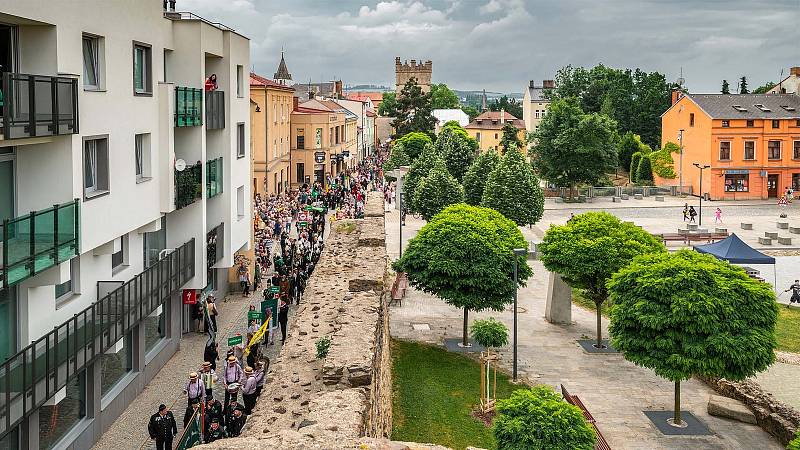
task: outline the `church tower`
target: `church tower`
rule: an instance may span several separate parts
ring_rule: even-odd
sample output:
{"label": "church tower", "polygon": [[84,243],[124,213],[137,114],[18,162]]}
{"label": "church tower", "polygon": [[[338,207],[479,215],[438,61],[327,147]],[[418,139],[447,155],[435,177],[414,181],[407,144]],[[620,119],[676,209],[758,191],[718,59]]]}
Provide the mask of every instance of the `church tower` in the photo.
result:
{"label": "church tower", "polygon": [[280,83],[278,84],[289,86],[292,79],[292,77],[288,70],[284,57],[284,53],[282,50],[281,55],[281,59],[277,70],[273,77],[275,82]]}

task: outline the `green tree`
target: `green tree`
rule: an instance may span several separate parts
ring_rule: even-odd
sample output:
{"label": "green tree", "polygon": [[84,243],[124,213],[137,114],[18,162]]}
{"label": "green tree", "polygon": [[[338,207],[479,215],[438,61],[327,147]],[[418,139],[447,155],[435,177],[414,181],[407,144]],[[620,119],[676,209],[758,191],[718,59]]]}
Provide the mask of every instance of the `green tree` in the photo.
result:
{"label": "green tree", "polygon": [[461,108],[463,112],[465,112],[468,116],[470,121],[474,120],[479,114],[480,116],[480,111],[475,107],[470,105],[466,105]]}
{"label": "green tree", "polygon": [[428,134],[420,132],[411,132],[401,136],[395,142],[403,145],[407,154],[411,160],[415,160],[422,152],[425,147],[432,144],[432,139]]}
{"label": "green tree", "polygon": [[414,201],[414,194],[420,183],[429,173],[431,169],[441,157],[437,152],[432,144],[427,144],[418,158],[411,163],[409,170],[404,177],[402,187],[405,197],[404,201],[407,208],[412,211],[417,212]]}
{"label": "green tree", "polygon": [[492,348],[498,348],[508,344],[508,328],[501,322],[492,317],[487,319],[475,320],[470,328],[471,334],[475,342],[491,351]]}
{"label": "green tree", "polygon": [[631,159],[633,154],[637,152],[641,152],[642,148],[645,144],[641,142],[640,137],[629,131],[624,134],[620,139],[618,145],[618,155],[619,167],[629,170],[631,166]]}
{"label": "green tree", "polygon": [[723,80],[722,85],[721,93],[724,94],[730,94],[730,88],[729,84],[727,80]]}
{"label": "green tree", "polygon": [[575,288],[582,289],[586,298],[594,302],[596,306],[597,330],[597,346],[602,347],[601,306],[608,296],[606,281],[617,271],[628,264],[636,256],[665,251],[664,245],[649,233],[631,223],[621,222],[616,216],[603,212],[588,212],[574,217],[562,226],[551,226],[545,234],[542,242],[538,247],[541,251],[541,259],[544,265],[549,271],[559,273],[567,284]]}
{"label": "green tree", "polygon": [[478,148],[478,143],[474,139],[470,137],[466,131],[456,123],[456,125],[445,126],[439,133],[435,146],[438,152],[444,159],[448,170],[460,183],[476,156]]}
{"label": "green tree", "polygon": [[463,185],[465,193],[465,203],[478,207],[481,203],[487,179],[500,162],[500,158],[494,150],[490,150],[479,153],[463,178]]}
{"label": "green tree", "polygon": [[748,94],[749,92],[747,82],[747,80],[745,76],[740,77],[739,86],[739,94]]}
{"label": "green tree", "polygon": [[631,159],[629,170],[629,178],[631,183],[636,183],[638,180],[638,168],[643,155],[641,151],[638,151],[632,154]]}
{"label": "green tree", "polygon": [[653,174],[651,161],[649,155],[644,155],[640,160],[639,165],[637,169],[637,182],[646,185],[652,185],[653,181]]}
{"label": "green tree", "polygon": [[587,422],[581,410],[565,401],[548,385],[538,385],[528,389],[515,390],[509,398],[497,402],[497,416],[494,421],[493,430],[498,446],[498,450],[593,450],[596,440],[594,429]]}
{"label": "green tree", "polygon": [[413,205],[415,210],[420,213],[425,220],[430,221],[437,214],[449,205],[455,204],[463,202],[464,193],[463,188],[453,176],[448,172],[443,159],[437,158],[433,166],[430,170],[427,176],[423,178],[415,189]]}
{"label": "green tree", "polygon": [[505,95],[498,99],[495,99],[487,104],[487,108],[491,111],[499,111],[503,110],[519,119],[523,118],[523,109],[522,102],[515,99],[510,99]]}
{"label": "green tree", "polygon": [[481,202],[481,206],[494,209],[521,226],[533,224],[539,221],[543,215],[544,199],[543,192],[535,175],[530,165],[526,163],[522,154],[516,146],[512,145],[505,154],[498,165],[490,174],[486,182]]}
{"label": "green tree", "polygon": [[411,160],[403,144],[399,142],[395,142],[392,146],[390,155],[386,162],[383,165],[384,174],[403,166],[407,166],[411,164]]}
{"label": "green tree", "polygon": [[395,117],[397,113],[397,104],[396,93],[392,91],[388,92],[384,92],[382,95],[382,100],[378,108],[378,115],[384,116]]}
{"label": "green tree", "polygon": [[786,448],[786,450],[800,450],[800,430],[798,430],[795,434],[795,436],[788,444]]}
{"label": "green tree", "polygon": [[760,86],[753,91],[754,94],[764,94],[775,87],[777,83],[770,82],[766,82],[766,83],[761,86]]}
{"label": "green tree", "polygon": [[533,135],[535,144],[532,149],[532,163],[542,177],[558,186],[571,187],[579,183],[595,184],[617,167],[616,123],[606,116],[598,114],[584,114],[576,99],[554,100],[550,105],[548,112]]}
{"label": "green tree", "polygon": [[460,107],[460,102],[458,97],[447,85],[442,83],[443,84],[431,84],[431,109],[456,109]]}
{"label": "green tree", "polygon": [[657,375],[675,383],[674,423],[680,424],[680,382],[696,375],[741,380],[764,370],[772,364],[777,343],[774,332],[779,310],[770,284],[750,279],[742,269],[708,255],[689,250],[681,250],[674,253],[660,253],[640,257],[614,275],[607,285],[611,301],[609,333],[614,347],[623,352],[625,358],[637,365],[653,369]]}
{"label": "green tree", "polygon": [[416,132],[424,133],[433,136],[436,121],[431,112],[431,97],[430,93],[424,93],[421,88],[417,83],[415,78],[411,77],[408,81],[397,98],[396,114],[394,115],[395,119],[392,124],[396,132],[396,136],[403,136],[409,133]]}
{"label": "green tree", "polygon": [[504,152],[508,149],[511,144],[518,148],[524,148],[524,144],[525,145],[519,136],[519,128],[515,127],[512,123],[505,123],[502,129],[502,135],[500,145]]}
{"label": "green tree", "polygon": [[[409,243],[401,258],[393,263],[394,271],[407,272],[410,285],[437,296],[452,306],[464,309],[463,344],[467,345],[468,312],[490,309],[500,311],[513,300],[514,291],[532,275],[526,256],[514,256],[514,248],[527,248],[527,242],[515,223],[491,209],[458,204],[446,208],[430,220]],[[513,275],[515,260],[518,265],[518,285],[514,284]]]}

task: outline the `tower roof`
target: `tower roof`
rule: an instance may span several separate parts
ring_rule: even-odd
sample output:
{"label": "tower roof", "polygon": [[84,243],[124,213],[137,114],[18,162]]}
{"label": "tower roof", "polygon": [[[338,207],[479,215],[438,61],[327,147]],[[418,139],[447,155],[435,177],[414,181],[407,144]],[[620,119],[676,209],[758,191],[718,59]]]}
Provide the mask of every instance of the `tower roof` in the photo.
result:
{"label": "tower roof", "polygon": [[281,55],[281,59],[277,71],[274,75],[274,80],[291,80],[292,77],[288,70],[284,57],[284,53],[282,50]]}

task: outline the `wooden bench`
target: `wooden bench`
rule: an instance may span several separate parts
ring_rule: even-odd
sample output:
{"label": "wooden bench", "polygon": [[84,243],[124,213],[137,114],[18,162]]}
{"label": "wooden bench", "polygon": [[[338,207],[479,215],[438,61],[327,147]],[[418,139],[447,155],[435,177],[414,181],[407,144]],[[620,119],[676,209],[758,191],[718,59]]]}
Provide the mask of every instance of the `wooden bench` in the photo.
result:
{"label": "wooden bench", "polygon": [[630,195],[622,193],[624,194],[621,194],[620,198],[623,200],[628,200]]}
{"label": "wooden bench", "polygon": [[390,305],[396,303],[402,306],[402,300],[404,297],[406,289],[408,285],[408,281],[406,273],[402,272],[398,272],[392,287],[391,296],[391,300]]}
{"label": "wooden bench", "polygon": [[616,203],[620,203],[622,200],[622,198],[617,196],[613,196],[612,198],[612,202]]}
{"label": "wooden bench", "polygon": [[579,408],[583,414],[586,420],[594,429],[597,437],[595,446],[595,450],[611,450],[611,448],[600,431],[596,424],[596,419],[591,414],[579,398],[575,395],[571,395],[567,390],[563,384],[561,384],[561,392],[565,401],[570,404]]}
{"label": "wooden bench", "polygon": [[655,196],[655,201],[659,202],[663,202],[665,201],[665,197],[663,196],[657,196],[659,195]]}
{"label": "wooden bench", "polygon": [[699,225],[695,223],[688,223],[687,225],[687,229],[692,231],[696,231],[698,229]]}
{"label": "wooden bench", "polygon": [[637,200],[642,200],[643,198],[643,194],[634,194],[634,198]]}
{"label": "wooden bench", "polygon": [[715,232],[718,233],[726,233],[727,235],[728,231],[727,228],[725,228],[717,227],[716,229],[715,227]]}

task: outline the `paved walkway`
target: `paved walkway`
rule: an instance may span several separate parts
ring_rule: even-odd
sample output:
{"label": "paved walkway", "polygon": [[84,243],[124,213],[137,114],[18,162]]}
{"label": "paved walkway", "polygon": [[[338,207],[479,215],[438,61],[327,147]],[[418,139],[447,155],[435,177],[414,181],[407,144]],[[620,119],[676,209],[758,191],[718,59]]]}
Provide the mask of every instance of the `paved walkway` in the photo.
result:
{"label": "paved walkway", "polygon": [[[624,360],[621,355],[591,355],[584,353],[575,341],[583,335],[594,336],[595,318],[594,313],[573,307],[573,324],[568,326],[551,325],[543,319],[548,275],[539,261],[530,261],[535,274],[520,292],[519,326],[519,374],[532,383],[544,383],[556,386],[563,382],[574,394],[579,395],[589,410],[598,421],[598,425],[613,449],[781,449],[781,445],[759,427],[713,417],[706,413],[707,400],[713,391],[701,381],[692,380],[682,383],[682,409],[692,413],[709,427],[714,435],[701,437],[679,437],[662,435],[641,411],[646,410],[671,410],[673,399],[673,383],[657,377],[651,370],[638,367]],[[390,314],[392,336],[440,344],[443,338],[460,337],[463,312],[447,305],[435,297],[410,289],[401,306],[392,307]],[[387,247],[391,258],[398,256],[398,216],[396,211],[387,216]],[[494,316],[512,328],[512,313],[509,308],[501,312],[471,314],[471,319]],[[403,230],[404,242],[421,227],[421,221],[409,219]],[[502,362],[506,369],[510,368],[511,346],[502,351]],[[426,327],[413,328],[413,324],[427,324],[431,331],[420,331]],[[525,235],[535,235],[534,229],[525,229]]]}

